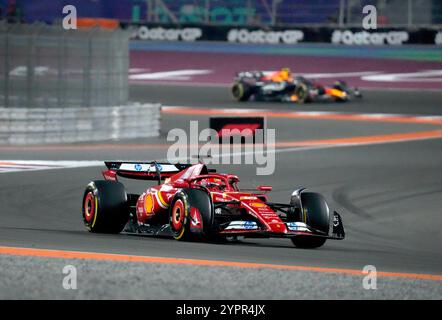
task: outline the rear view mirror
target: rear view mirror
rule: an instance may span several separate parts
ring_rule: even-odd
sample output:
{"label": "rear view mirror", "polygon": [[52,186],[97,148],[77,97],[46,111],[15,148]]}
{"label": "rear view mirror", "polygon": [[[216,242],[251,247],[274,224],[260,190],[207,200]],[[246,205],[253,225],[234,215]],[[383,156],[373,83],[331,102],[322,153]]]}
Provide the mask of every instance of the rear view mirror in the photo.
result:
{"label": "rear view mirror", "polygon": [[272,191],[272,186],[262,185],[261,185],[257,187],[257,190],[262,191]]}

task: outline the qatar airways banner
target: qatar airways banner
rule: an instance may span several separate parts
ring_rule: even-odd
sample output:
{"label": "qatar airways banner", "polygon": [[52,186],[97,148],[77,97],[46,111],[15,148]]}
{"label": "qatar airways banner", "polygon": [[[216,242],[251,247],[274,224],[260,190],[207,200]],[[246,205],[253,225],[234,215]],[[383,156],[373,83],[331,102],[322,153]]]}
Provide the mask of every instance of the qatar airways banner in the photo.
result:
{"label": "qatar airways banner", "polygon": [[373,46],[399,46],[409,44],[419,44],[442,45],[442,30],[434,29],[401,29],[385,28],[367,31],[361,28],[342,28],[320,27],[315,28],[299,27],[275,27],[269,28],[217,26],[200,25],[142,24],[122,24],[122,28],[130,28],[132,32],[132,39],[146,41],[182,41],[186,42],[203,41],[218,41],[236,43],[263,44],[284,44],[291,45],[304,42],[313,42],[360,46],[366,45]]}

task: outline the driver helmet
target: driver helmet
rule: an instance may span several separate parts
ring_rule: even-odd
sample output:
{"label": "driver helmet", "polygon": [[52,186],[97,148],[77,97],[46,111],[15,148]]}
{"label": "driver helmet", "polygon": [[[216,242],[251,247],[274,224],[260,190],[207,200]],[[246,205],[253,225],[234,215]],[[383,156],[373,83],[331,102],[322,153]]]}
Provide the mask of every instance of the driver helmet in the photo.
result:
{"label": "driver helmet", "polygon": [[207,179],[206,180],[206,187],[213,188],[220,188],[218,189],[223,190],[225,187],[223,183],[222,179],[216,178],[209,178]]}

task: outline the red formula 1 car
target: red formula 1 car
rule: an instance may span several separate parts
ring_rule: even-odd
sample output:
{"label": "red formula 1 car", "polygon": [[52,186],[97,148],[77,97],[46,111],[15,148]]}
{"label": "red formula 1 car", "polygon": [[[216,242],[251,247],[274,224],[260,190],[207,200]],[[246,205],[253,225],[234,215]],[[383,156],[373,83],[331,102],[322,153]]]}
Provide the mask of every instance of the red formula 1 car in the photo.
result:
{"label": "red formula 1 car", "polygon": [[[335,212],[331,213],[325,199],[320,194],[299,189],[292,193],[288,204],[270,202],[266,193],[273,188],[269,186],[260,186],[253,190],[242,190],[238,188],[239,177],[231,174],[220,174],[201,163],[193,165],[184,164],[129,162],[105,162],[108,170],[103,171],[104,180],[90,182],[84,192],[82,213],[85,226],[90,232],[105,233],[116,233],[125,232],[158,235],[170,235],[177,240],[226,238],[242,236],[247,237],[281,237],[290,238],[295,246],[305,248],[321,247],[327,239],[344,239],[345,235],[340,215]],[[128,194],[123,184],[117,181],[118,176],[127,178],[158,181],[158,185],[149,187],[141,194]]]}

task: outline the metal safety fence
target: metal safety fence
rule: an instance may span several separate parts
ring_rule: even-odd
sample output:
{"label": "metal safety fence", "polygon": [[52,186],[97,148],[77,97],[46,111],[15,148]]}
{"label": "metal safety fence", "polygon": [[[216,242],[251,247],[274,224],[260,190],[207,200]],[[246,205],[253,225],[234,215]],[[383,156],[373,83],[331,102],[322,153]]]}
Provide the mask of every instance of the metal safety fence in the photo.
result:
{"label": "metal safety fence", "polygon": [[50,26],[43,24],[14,24],[0,23],[0,107],[9,108],[55,108],[111,106],[117,106],[126,104],[128,100],[129,37],[127,32],[119,29],[115,30],[91,29],[65,30],[59,25]]}
{"label": "metal safety fence", "polygon": [[67,143],[97,141],[160,136],[161,104],[133,104],[124,106],[108,107],[74,108],[0,108],[0,144],[25,145],[36,144]]}

